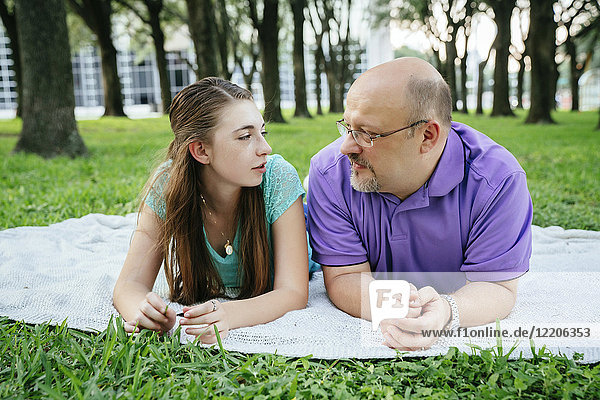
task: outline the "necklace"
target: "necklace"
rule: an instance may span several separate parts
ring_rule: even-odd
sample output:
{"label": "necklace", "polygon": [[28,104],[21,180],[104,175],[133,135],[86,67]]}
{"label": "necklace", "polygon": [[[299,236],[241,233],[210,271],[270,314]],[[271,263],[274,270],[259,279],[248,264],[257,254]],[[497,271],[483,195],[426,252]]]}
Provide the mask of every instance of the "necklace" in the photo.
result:
{"label": "necklace", "polygon": [[[225,245],[224,246],[225,252],[228,256],[229,255],[233,254],[233,247],[230,242],[230,240],[226,238],[223,232],[222,231],[220,232],[222,236],[226,241]],[[207,212],[212,219],[216,227],[217,223],[215,218],[208,207],[206,202],[205,199],[201,193],[200,195]]]}

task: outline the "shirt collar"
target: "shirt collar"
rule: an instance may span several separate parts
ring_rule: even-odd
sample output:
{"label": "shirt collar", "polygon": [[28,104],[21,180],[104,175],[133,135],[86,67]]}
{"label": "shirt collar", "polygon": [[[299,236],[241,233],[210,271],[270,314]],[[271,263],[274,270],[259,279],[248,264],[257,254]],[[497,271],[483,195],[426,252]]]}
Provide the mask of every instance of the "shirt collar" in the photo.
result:
{"label": "shirt collar", "polygon": [[425,185],[428,186],[429,196],[436,197],[440,197],[446,195],[460,183],[464,179],[465,160],[464,149],[462,141],[455,130],[456,124],[452,123],[444,150],[436,168],[429,180]]}

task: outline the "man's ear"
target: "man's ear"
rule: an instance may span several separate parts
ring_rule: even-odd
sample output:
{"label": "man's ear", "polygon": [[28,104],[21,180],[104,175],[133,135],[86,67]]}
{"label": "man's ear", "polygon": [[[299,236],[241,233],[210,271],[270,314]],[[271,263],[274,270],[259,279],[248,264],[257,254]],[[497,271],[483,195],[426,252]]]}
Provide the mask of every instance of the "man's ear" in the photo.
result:
{"label": "man's ear", "polygon": [[441,135],[441,127],[437,121],[433,120],[429,120],[425,125],[423,132],[423,140],[421,146],[421,153],[425,154],[432,150],[435,147],[439,140]]}
{"label": "man's ear", "polygon": [[203,164],[209,164],[210,162],[209,157],[207,153],[205,145],[201,142],[194,142],[189,144],[189,151],[193,158],[199,162]]}

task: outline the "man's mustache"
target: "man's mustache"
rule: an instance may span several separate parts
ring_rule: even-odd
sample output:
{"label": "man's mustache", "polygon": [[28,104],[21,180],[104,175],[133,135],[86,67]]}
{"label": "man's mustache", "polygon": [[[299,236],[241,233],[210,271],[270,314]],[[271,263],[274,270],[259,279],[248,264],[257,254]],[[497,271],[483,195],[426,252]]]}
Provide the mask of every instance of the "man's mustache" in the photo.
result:
{"label": "man's mustache", "polygon": [[363,165],[364,166],[371,170],[373,170],[372,166],[368,160],[364,160],[360,158],[359,157],[358,155],[354,154],[349,154],[348,157],[351,162]]}

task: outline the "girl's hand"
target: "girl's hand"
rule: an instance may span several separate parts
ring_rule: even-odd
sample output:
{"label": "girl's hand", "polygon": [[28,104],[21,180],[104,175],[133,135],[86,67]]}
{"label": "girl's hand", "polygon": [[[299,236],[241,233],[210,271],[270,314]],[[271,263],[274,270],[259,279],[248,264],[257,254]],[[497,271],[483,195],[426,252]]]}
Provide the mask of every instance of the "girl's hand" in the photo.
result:
{"label": "girl's hand", "polygon": [[140,329],[147,329],[160,332],[167,332],[174,326],[176,318],[176,312],[172,309],[168,308],[167,304],[155,293],[149,291],[138,307],[138,312],[133,319],[124,323],[124,328],[126,332],[131,333],[135,332],[136,333],[140,332]]}
{"label": "girl's hand", "polygon": [[[227,336],[230,326],[226,311],[218,300],[211,300],[196,306],[183,308],[184,316],[180,321],[180,325],[182,325],[185,333],[199,337],[202,343],[211,344],[217,343],[214,327],[216,326],[222,339]],[[185,327],[187,324],[189,327]]]}

